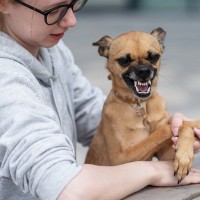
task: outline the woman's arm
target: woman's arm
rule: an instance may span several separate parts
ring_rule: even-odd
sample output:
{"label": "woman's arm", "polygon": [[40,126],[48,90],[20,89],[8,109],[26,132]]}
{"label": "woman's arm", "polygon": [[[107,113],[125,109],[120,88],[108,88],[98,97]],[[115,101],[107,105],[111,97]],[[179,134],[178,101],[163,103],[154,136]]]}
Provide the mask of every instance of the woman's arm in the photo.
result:
{"label": "woman's arm", "polygon": [[[81,171],[65,188],[60,195],[57,200],[81,200],[85,199],[90,200],[119,200],[125,197],[130,194],[135,192],[143,188],[148,185],[161,186],[172,186],[177,185],[177,181],[173,174],[173,162],[151,161],[139,161],[116,166],[109,166],[111,167],[104,166],[84,165]],[[187,184],[200,182],[200,170],[195,170],[196,175],[194,176],[192,172],[181,182],[182,185]]]}
{"label": "woman's arm", "polygon": [[53,109],[49,107],[45,100],[44,94],[41,87],[37,81],[29,71],[18,63],[11,60],[4,62],[0,58],[0,64],[1,68],[0,73],[0,153],[0,180],[2,187],[5,183],[4,180],[11,181],[18,186],[19,189],[25,193],[29,193],[43,200],[55,200],[66,185],[82,168],[76,164],[75,153],[73,145],[70,139],[67,135],[62,134],[62,130],[60,129],[59,122]]}

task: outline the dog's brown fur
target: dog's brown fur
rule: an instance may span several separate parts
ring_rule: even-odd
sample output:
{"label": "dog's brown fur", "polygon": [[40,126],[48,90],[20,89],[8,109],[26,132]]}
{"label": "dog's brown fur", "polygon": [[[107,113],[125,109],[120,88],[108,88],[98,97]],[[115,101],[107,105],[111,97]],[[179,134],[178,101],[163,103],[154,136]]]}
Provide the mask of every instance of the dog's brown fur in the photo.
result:
{"label": "dog's brown fur", "polygon": [[[194,126],[200,128],[200,121],[192,122],[184,122],[179,132],[179,141],[177,147],[177,151],[175,156],[171,140],[172,135],[169,123],[169,115],[166,109],[166,105],[165,101],[157,92],[158,73],[160,69],[160,57],[163,52],[164,48],[163,44],[166,33],[162,28],[157,28],[150,33],[140,32],[129,32],[121,35],[114,39],[106,35],[93,45],[98,46],[99,54],[107,58],[107,68],[109,72],[109,77],[112,81],[112,88],[104,105],[102,115],[102,119],[99,125],[97,132],[92,141],[86,159],[86,163],[101,165],[116,165],[133,161],[146,160],[151,160],[154,155],[160,160],[168,160],[175,159],[174,168],[178,180],[181,181],[187,174],[191,167],[193,159],[193,149],[194,135],[192,129]],[[151,79],[151,92],[145,96],[148,92],[143,88],[138,94],[128,82],[135,80],[138,81],[138,76],[140,83],[146,83]],[[155,72],[153,77],[147,77],[151,70]]]}

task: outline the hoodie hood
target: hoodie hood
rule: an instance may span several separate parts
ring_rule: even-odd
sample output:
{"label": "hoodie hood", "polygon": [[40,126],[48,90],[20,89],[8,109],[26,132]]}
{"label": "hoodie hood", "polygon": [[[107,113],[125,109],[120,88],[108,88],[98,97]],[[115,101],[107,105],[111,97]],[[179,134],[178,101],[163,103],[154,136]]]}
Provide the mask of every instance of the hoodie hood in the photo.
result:
{"label": "hoodie hood", "polygon": [[[0,58],[3,58],[13,60],[21,64],[31,71],[36,78],[41,81],[48,85],[50,85],[50,80],[55,78],[57,76],[54,74],[54,70],[50,70],[53,72],[51,73],[46,67],[40,63],[38,59],[37,59],[29,52],[21,46],[14,40],[9,36],[6,34],[2,32],[0,32],[0,42],[1,46],[0,51]],[[44,48],[40,48],[39,53],[40,57],[47,57],[44,55],[48,55],[48,50]],[[47,60],[43,62],[50,62],[50,58],[49,61],[47,58]],[[51,67],[52,65],[52,64],[50,65]],[[45,65],[48,66],[50,66],[49,65]]]}

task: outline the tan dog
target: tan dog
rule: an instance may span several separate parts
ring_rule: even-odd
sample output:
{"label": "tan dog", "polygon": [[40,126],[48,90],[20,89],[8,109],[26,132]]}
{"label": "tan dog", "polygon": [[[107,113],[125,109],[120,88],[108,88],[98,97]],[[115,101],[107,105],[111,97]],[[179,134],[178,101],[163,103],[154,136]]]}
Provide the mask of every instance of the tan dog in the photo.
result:
{"label": "tan dog", "polygon": [[164,100],[157,92],[158,75],[160,68],[160,58],[164,48],[163,44],[166,33],[162,28],[157,28],[150,33],[140,32],[129,32],[121,35],[114,39],[106,35],[93,45],[98,46],[99,54],[107,58],[107,68],[109,72],[109,77],[112,81],[112,88],[104,105],[102,115],[102,119],[100,123],[96,134],[90,146],[85,163],[100,165],[116,165],[133,161],[146,160],[151,160],[154,155],[160,160],[170,160],[175,158],[174,169],[179,182],[187,175],[191,167],[194,155],[193,150],[194,135],[192,129],[194,126],[200,128],[200,121],[194,122],[185,122],[179,132],[179,141],[177,147],[177,151],[175,156],[171,140],[172,135],[169,123],[169,115],[166,109],[166,105]]}

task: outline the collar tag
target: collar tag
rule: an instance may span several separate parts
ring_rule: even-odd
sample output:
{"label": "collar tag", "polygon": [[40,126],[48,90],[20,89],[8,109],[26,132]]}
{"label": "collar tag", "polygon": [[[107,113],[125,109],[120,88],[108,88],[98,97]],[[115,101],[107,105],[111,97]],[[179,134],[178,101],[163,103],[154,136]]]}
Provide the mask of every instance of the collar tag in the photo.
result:
{"label": "collar tag", "polygon": [[139,103],[137,103],[137,105],[136,103],[134,107],[136,111],[138,117],[144,116],[145,115],[145,111],[144,106]]}

